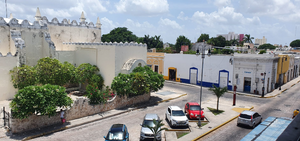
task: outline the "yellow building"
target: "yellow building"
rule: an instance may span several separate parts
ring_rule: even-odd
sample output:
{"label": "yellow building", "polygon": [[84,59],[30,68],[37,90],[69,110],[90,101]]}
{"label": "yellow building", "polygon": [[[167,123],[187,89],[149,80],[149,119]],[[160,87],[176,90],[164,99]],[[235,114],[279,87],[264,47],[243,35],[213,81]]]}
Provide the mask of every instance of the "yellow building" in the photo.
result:
{"label": "yellow building", "polygon": [[286,72],[287,73],[289,69],[290,60],[290,56],[286,55],[278,55],[279,58],[280,56],[278,63],[277,70],[276,83],[280,85],[279,86],[287,82],[287,76]]}
{"label": "yellow building", "polygon": [[158,53],[154,51],[155,52],[147,52],[147,65],[155,72],[160,73],[158,74],[163,74],[164,70],[163,72],[164,66],[164,53]]}

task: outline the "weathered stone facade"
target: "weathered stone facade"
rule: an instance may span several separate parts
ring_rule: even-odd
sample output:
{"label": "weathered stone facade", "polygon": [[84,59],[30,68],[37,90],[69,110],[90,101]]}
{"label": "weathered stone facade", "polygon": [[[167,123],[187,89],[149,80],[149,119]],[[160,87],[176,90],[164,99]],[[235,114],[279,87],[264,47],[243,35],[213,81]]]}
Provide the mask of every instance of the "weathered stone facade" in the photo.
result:
{"label": "weathered stone facade", "polygon": [[[105,104],[94,105],[90,105],[88,101],[88,98],[84,97],[78,97],[74,102],[71,108],[65,112],[66,121],[67,121],[88,116],[107,111],[118,108],[126,107],[131,105],[148,101],[150,98],[150,93],[146,94],[130,98],[117,96],[113,101],[105,103]],[[19,120],[21,119],[12,119],[11,124],[11,129],[12,133],[19,133],[48,126],[61,123],[60,118],[59,112],[58,114],[52,117],[44,116],[33,115],[25,119]]]}

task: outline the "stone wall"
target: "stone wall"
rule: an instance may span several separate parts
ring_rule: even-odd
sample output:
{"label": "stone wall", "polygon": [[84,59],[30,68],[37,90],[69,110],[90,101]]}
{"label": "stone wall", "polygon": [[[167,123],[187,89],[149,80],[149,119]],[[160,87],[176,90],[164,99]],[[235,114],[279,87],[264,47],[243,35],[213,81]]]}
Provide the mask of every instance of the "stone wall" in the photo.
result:
{"label": "stone wall", "polygon": [[[71,108],[65,112],[66,121],[70,121],[71,120],[88,116],[107,111],[118,108],[126,107],[131,105],[148,101],[150,98],[150,93],[149,93],[147,94],[146,94],[130,98],[117,96],[113,101],[105,103],[105,104],[94,105],[90,105],[88,101],[88,98],[82,97],[78,97],[74,102]],[[60,123],[60,117],[58,112],[55,116],[49,118],[48,116],[43,116],[33,115],[25,119],[19,120],[21,119],[12,119],[11,124],[11,129],[12,133],[19,133],[36,129],[56,124]]]}

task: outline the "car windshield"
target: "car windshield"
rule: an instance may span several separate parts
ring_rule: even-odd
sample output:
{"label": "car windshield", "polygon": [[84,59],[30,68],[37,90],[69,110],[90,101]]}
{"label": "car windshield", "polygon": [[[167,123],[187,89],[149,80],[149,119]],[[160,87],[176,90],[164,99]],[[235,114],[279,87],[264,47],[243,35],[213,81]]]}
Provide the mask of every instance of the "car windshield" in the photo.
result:
{"label": "car windshield", "polygon": [[240,117],[243,118],[247,119],[251,119],[251,115],[241,114],[240,113]]}
{"label": "car windshield", "polygon": [[190,110],[195,111],[199,111],[200,110],[200,106],[198,105],[192,105],[191,107],[190,105]]}
{"label": "car windshield", "polygon": [[144,120],[143,125],[143,127],[146,127],[147,125],[151,127],[155,127],[155,123],[154,125],[153,120]]}
{"label": "car windshield", "polygon": [[124,138],[124,133],[122,132],[109,132],[107,135],[106,139],[109,140],[123,140]]}
{"label": "car windshield", "polygon": [[173,110],[172,112],[172,116],[185,116],[185,115],[182,110]]}

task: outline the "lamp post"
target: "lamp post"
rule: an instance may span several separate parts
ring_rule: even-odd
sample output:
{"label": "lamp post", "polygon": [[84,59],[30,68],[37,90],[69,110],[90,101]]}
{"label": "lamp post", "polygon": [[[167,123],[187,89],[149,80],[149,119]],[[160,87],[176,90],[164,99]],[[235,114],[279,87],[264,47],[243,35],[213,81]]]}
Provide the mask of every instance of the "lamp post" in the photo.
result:
{"label": "lamp post", "polygon": [[[200,93],[200,105],[199,103],[200,107],[200,111],[198,123],[198,127],[201,127],[201,115],[202,109],[201,105],[202,95],[202,87],[203,77],[204,59],[206,54],[205,53],[205,40],[203,40],[203,43],[201,52],[202,64],[201,78],[201,82],[200,86],[201,84]],[[197,48],[196,56],[197,55],[198,57],[199,53],[199,48]],[[207,55],[210,56],[210,50],[209,48],[208,53]]]}
{"label": "lamp post", "polygon": [[264,72],[263,87],[262,88],[262,97],[264,97],[265,85],[265,78],[266,72]]}

